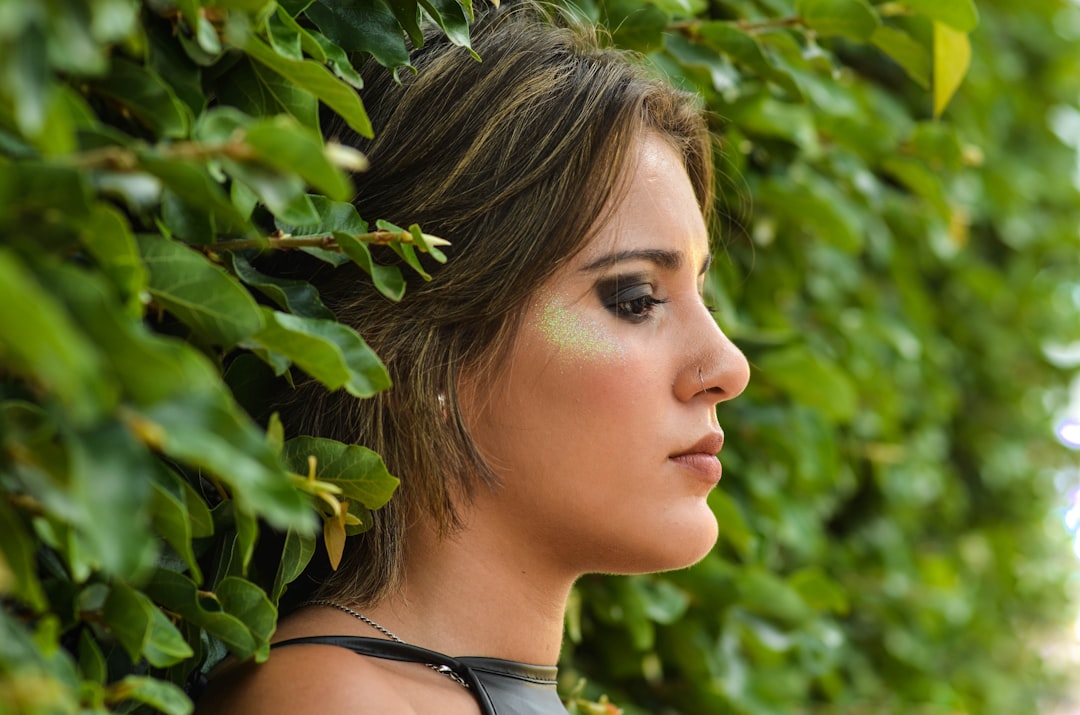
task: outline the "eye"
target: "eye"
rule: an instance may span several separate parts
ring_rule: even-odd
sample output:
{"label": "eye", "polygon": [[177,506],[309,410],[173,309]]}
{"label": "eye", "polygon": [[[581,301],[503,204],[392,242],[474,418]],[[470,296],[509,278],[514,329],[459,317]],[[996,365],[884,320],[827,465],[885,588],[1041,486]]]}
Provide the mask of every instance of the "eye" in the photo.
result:
{"label": "eye", "polygon": [[653,287],[650,283],[644,282],[626,285],[624,281],[611,281],[600,286],[601,299],[605,307],[618,318],[634,322],[642,322],[647,320],[655,307],[668,301],[657,297],[653,293]]}

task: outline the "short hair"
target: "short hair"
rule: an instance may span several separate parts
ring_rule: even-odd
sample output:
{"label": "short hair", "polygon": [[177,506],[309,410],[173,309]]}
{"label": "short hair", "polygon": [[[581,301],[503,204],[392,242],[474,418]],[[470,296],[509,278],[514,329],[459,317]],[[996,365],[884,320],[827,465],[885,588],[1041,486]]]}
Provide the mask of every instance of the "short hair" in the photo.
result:
{"label": "short hair", "polygon": [[400,81],[370,60],[361,70],[366,83],[362,95],[376,134],[368,141],[336,122],[326,133],[365,152],[372,168],[355,176],[355,203],[364,218],[419,224],[424,231],[450,240],[446,266],[432,266],[430,283],[412,277],[400,305],[391,307],[353,266],[323,272],[315,284],[340,321],[354,327],[385,362],[395,386],[389,391],[364,400],[309,384],[299,388],[281,414],[288,431],[362,444],[379,452],[402,484],[389,504],[375,513],[372,529],[348,540],[342,564],[319,588],[319,596],[367,605],[377,602],[401,582],[406,530],[411,519],[428,519],[442,537],[460,525],[454,503],[498,481],[477,451],[458,406],[460,376],[493,375],[518,329],[518,315],[540,285],[582,248],[617,201],[637,143],[650,131],[666,138],[681,156],[706,220],[712,208],[712,158],[710,138],[697,96],[676,89],[648,71],[639,57],[602,45],[596,31],[530,7],[486,10],[472,28],[471,41],[482,62],[438,33],[428,33],[422,48],[410,55],[416,73],[401,72]]}

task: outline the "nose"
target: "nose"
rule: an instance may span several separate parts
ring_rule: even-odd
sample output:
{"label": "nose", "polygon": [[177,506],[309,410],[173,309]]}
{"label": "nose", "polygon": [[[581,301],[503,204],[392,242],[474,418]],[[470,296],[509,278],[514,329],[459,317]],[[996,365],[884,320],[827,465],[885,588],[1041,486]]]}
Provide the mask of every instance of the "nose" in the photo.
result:
{"label": "nose", "polygon": [[719,327],[711,314],[702,306],[703,319],[694,321],[694,326],[688,326],[688,347],[677,385],[679,396],[682,400],[706,399],[715,404],[731,399],[742,393],[749,381],[750,371],[748,362],[743,354]]}

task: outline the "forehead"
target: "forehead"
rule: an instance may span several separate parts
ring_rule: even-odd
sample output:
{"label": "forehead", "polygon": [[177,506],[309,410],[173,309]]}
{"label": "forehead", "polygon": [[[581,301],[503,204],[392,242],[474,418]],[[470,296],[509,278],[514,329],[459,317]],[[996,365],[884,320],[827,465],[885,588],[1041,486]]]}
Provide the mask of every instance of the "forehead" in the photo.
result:
{"label": "forehead", "polygon": [[650,132],[637,141],[620,181],[620,188],[613,196],[614,205],[606,211],[602,224],[582,249],[573,263],[580,268],[594,263],[610,253],[629,251],[660,250],[680,252],[696,269],[709,253],[708,232],[692,185],[678,151],[663,136]]}

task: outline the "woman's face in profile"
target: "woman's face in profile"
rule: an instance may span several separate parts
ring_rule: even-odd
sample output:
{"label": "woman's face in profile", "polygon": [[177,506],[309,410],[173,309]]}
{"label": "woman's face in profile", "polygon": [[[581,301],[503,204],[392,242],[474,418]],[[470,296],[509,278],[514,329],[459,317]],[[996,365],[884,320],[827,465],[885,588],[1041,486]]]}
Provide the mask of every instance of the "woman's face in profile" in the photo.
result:
{"label": "woman's face in profile", "polygon": [[627,191],[605,224],[572,260],[551,277],[526,306],[520,330],[498,375],[465,389],[462,408],[478,447],[504,486],[478,495],[472,512],[505,533],[505,549],[521,551],[526,562],[560,575],[593,572],[633,573],[678,568],[700,559],[716,541],[717,523],[705,499],[720,478],[720,462],[713,456],[723,443],[714,405],[743,391],[749,375],[744,356],[722,333],[700,297],[709,255],[707,231],[679,154],[657,134],[646,134],[637,144]]}

